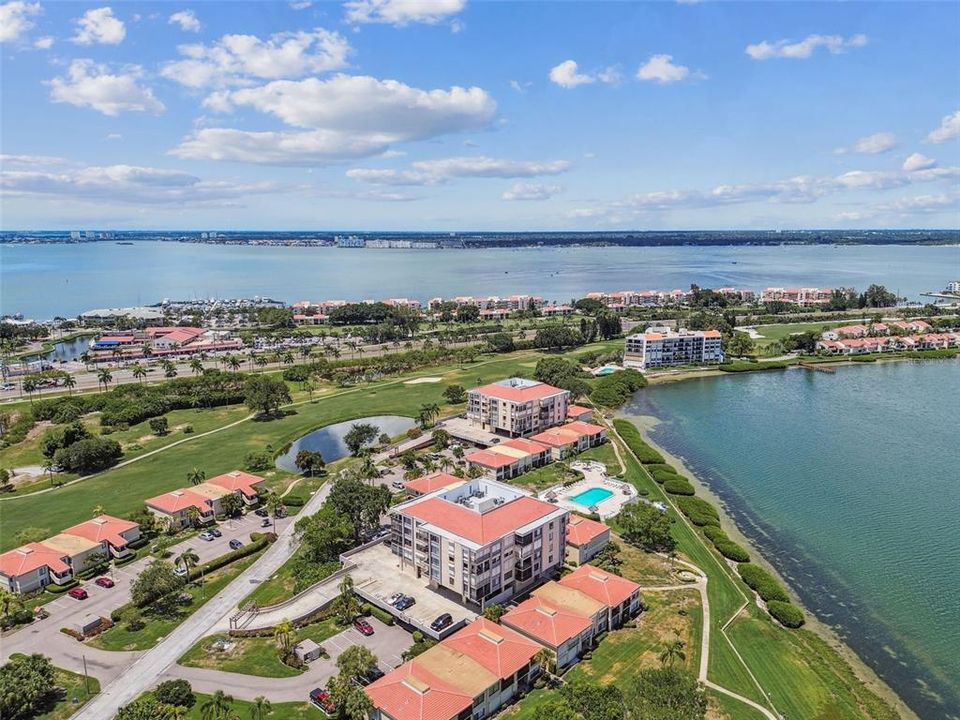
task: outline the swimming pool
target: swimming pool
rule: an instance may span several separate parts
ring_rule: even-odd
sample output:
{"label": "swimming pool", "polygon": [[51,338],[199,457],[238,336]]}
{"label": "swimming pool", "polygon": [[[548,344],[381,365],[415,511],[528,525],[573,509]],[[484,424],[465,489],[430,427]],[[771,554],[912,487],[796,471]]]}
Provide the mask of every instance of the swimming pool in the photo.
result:
{"label": "swimming pool", "polygon": [[599,487],[594,487],[569,498],[569,500],[584,507],[589,508],[615,495],[611,490]]}

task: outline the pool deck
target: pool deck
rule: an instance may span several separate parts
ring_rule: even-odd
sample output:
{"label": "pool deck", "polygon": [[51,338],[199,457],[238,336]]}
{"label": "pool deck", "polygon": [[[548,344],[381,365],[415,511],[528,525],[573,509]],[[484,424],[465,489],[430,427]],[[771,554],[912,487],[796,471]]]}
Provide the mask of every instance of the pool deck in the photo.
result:
{"label": "pool deck", "polygon": [[[607,475],[605,466],[601,463],[593,461],[577,461],[570,464],[571,468],[584,474],[584,479],[566,487],[559,485],[547,489],[539,494],[539,498],[556,504],[568,510],[578,512],[596,512],[603,520],[616,517],[627,504],[637,502],[639,498],[635,488],[628,483],[611,479]],[[575,502],[572,498],[592,489],[603,489],[614,493],[590,508]]]}

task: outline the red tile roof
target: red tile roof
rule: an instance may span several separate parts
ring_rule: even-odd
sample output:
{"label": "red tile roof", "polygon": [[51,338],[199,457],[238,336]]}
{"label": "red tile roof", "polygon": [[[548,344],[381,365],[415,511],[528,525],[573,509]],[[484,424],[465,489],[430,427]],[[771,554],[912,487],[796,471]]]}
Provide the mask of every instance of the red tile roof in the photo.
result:
{"label": "red tile roof", "polygon": [[552,428],[532,436],[531,439],[539,443],[553,447],[563,447],[577,442],[581,434],[573,430],[567,431],[562,428]]}
{"label": "red tile roof", "polygon": [[437,471],[408,481],[405,485],[407,489],[419,494],[426,494],[433,491],[463,482],[463,479],[445,472]]}
{"label": "red tile roof", "polygon": [[477,392],[504,400],[521,403],[542,399],[568,392],[558,388],[542,383],[525,387],[513,387],[493,383],[474,389]]}
{"label": "red tile roof", "polygon": [[533,596],[511,610],[502,617],[502,622],[534,638],[538,641],[555,649],[564,643],[582,633],[592,626],[592,619],[569,611],[536,596]]}
{"label": "red tile roof", "polygon": [[592,409],[587,407],[576,405],[569,405],[567,411],[567,417],[577,417],[584,414],[592,413]]}
{"label": "red tile roof", "polygon": [[618,606],[629,598],[632,594],[640,589],[639,585],[625,578],[612,574],[590,565],[582,565],[573,572],[559,580],[559,584],[579,591],[610,607]]}
{"label": "red tile roof", "polygon": [[238,470],[217,476],[206,481],[208,483],[213,484],[231,491],[235,492],[239,491],[247,497],[252,498],[258,496],[258,487],[266,483],[264,478]]}
{"label": "red tile roof", "polygon": [[497,453],[498,448],[512,448],[528,454],[539,454],[544,452],[549,449],[541,444],[534,441],[523,438],[513,438],[491,447],[490,450]]}
{"label": "red tile roof", "polygon": [[448,501],[436,497],[417,502],[402,511],[421,521],[449,531],[478,544],[486,544],[558,510],[556,506],[527,496],[523,496],[483,513],[479,513]]}
{"label": "red tile roof", "polygon": [[587,544],[605,533],[609,534],[609,528],[603,523],[577,515],[571,514],[567,524],[566,533],[566,540],[568,544],[579,547]]}
{"label": "red tile roof", "polygon": [[472,706],[473,695],[462,691],[450,684],[444,682],[414,661],[409,661],[367,687],[365,691],[374,706],[381,709],[394,720],[449,720]]}
{"label": "red tile roof", "polygon": [[139,527],[138,523],[121,519],[106,515],[101,515],[93,519],[66,529],[62,533],[81,537],[99,543],[106,541],[114,547],[124,547],[128,541],[120,534]]}
{"label": "red tile roof", "polygon": [[0,555],[0,574],[13,578],[27,574],[45,565],[58,574],[62,574],[71,570],[64,560],[64,554],[60,551],[48,547],[40,543],[30,543]]}
{"label": "red tile roof", "polygon": [[580,421],[574,421],[562,426],[563,429],[572,430],[587,436],[592,436],[606,431],[605,427],[591,423]]}
{"label": "red tile roof", "polygon": [[508,466],[520,459],[486,450],[480,450],[466,455],[465,459],[469,462],[495,469]]}
{"label": "red tile roof", "polygon": [[442,644],[469,657],[502,680],[508,678],[530,662],[541,648],[537,644],[513,630],[504,627],[483,617],[479,617],[473,622],[445,640]]}
{"label": "red tile roof", "polygon": [[210,507],[203,496],[186,488],[182,488],[165,494],[150,498],[145,501],[146,505],[153,507],[169,514],[178,512],[192,506],[205,513],[210,511]]}

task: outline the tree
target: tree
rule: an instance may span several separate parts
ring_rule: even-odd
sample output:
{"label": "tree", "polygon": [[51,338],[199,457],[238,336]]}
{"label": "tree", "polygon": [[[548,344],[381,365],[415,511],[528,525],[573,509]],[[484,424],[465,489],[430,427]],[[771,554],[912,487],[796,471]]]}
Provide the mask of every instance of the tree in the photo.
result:
{"label": "tree", "polygon": [[166,720],[169,706],[164,705],[154,697],[149,695],[140,698],[120,708],[116,716],[116,720],[162,720]]}
{"label": "tree", "polygon": [[582,298],[577,300],[573,304],[574,308],[588,315],[595,315],[606,308],[605,306],[601,301],[590,298]]}
{"label": "tree", "polygon": [[288,619],[284,618],[274,627],[274,638],[281,660],[285,660],[289,655],[291,650],[293,625]]}
{"label": "tree", "polygon": [[15,655],[0,668],[0,716],[7,720],[28,720],[39,714],[54,690],[55,674],[53,666],[49,658],[36,653],[29,656],[23,655]]}
{"label": "tree", "polygon": [[754,350],[754,343],[747,333],[741,332],[734,332],[732,337],[727,343],[727,354],[734,357],[743,357],[752,354]]}
{"label": "tree", "polygon": [[590,387],[585,380],[585,375],[575,363],[560,357],[548,357],[538,361],[534,371],[534,379],[569,391],[576,396],[586,396],[590,394]]}
{"label": "tree", "polygon": [[576,679],[565,683],[559,693],[569,706],[586,720],[623,720],[626,708],[623,693],[617,686],[610,684],[603,685],[583,679]]}
{"label": "tree", "polygon": [[882,308],[895,306],[897,302],[897,298],[896,294],[891,292],[884,286],[875,284],[871,284],[860,297],[858,303],[860,308]]}
{"label": "tree", "polygon": [[97,504],[92,511],[92,518],[96,518],[104,514],[105,514],[105,509],[103,505]]}
{"label": "tree", "polygon": [[649,551],[672,552],[676,546],[676,542],[671,533],[671,521],[667,514],[652,505],[641,502],[628,505],[623,509],[618,517],[622,537],[629,543]]}
{"label": "tree", "polygon": [[350,429],[344,436],[344,441],[353,456],[357,456],[363,447],[371,443],[377,438],[380,433],[380,428],[375,425],[367,423],[357,423],[351,425]]}
{"label": "tree", "polygon": [[326,503],[338,513],[348,517],[354,529],[354,537],[357,542],[370,530],[379,526],[380,517],[390,505],[391,495],[389,488],[379,485],[367,485],[359,477],[348,475],[335,480]]}
{"label": "tree", "polygon": [[54,427],[45,433],[41,439],[40,444],[41,453],[48,458],[53,458],[57,451],[70,446],[79,441],[92,437],[89,431],[81,421],[76,421],[66,425]]}
{"label": "tree", "polygon": [[450,439],[449,433],[441,428],[434,431],[431,436],[435,450],[440,451],[444,449],[449,445]]}
{"label": "tree", "polygon": [[500,604],[493,604],[485,607],[483,611],[483,616],[487,619],[493,622],[499,623],[500,619],[506,612],[506,608]]}
{"label": "tree", "polygon": [[73,391],[77,383],[76,379],[73,375],[67,374],[63,379],[64,386],[68,389],[69,393],[67,394],[72,395]]}
{"label": "tree", "polygon": [[202,360],[195,358],[190,361],[189,366],[191,370],[195,375],[199,375],[204,372],[204,368]]}
{"label": "tree", "polygon": [[153,417],[149,422],[149,426],[154,435],[159,436],[163,436],[167,434],[169,425],[167,417]]}
{"label": "tree", "polygon": [[226,363],[234,372],[238,372],[243,363],[237,356],[231,355],[226,359]]}
{"label": "tree", "polygon": [[54,462],[66,472],[85,474],[102,470],[114,464],[122,455],[122,449],[118,442],[108,438],[94,437],[81,440],[67,447],[57,450],[54,456]]}
{"label": "tree", "polygon": [[325,467],[325,462],[322,453],[305,449],[298,451],[295,461],[297,467],[301,473],[311,477],[323,471]]}
{"label": "tree", "polygon": [[233,697],[218,689],[213,695],[200,706],[201,716],[201,720],[227,720],[234,701]]}
{"label": "tree", "polygon": [[353,645],[342,652],[336,661],[339,674],[343,677],[351,680],[358,679],[365,675],[378,664],[378,657],[363,645]]}
{"label": "tree", "polygon": [[5,589],[0,588],[0,624],[6,626],[10,617],[24,606],[20,596]]}
{"label": "tree", "polygon": [[553,325],[539,328],[538,327],[533,343],[535,347],[547,349],[559,349],[567,347],[574,347],[584,344],[584,339],[581,333],[576,329],[563,325]]}
{"label": "tree", "polygon": [[256,697],[253,701],[250,708],[250,716],[251,720],[266,720],[272,709],[271,703],[266,697],[261,695]]}
{"label": "tree", "polygon": [[283,502],[281,497],[275,490],[268,490],[264,500],[264,504],[268,511],[276,517],[279,511],[283,506]]}
{"label": "tree", "polygon": [[478,320],[480,316],[480,312],[479,307],[472,305],[462,305],[456,309],[456,317],[457,321],[462,323],[469,322],[474,322]]}
{"label": "tree", "polygon": [[341,623],[345,625],[349,623],[356,617],[359,612],[359,603],[356,596],[353,591],[353,581],[351,576],[347,573],[341,580],[338,586],[339,594],[333,603],[333,609]]}
{"label": "tree", "polygon": [[546,648],[542,648],[535,655],[533,659],[543,673],[549,676],[552,675],[555,667],[555,657],[553,652]]}
{"label": "tree", "polygon": [[104,392],[106,390],[109,384],[114,378],[107,368],[102,368],[97,371],[98,387],[102,384]]}
{"label": "tree", "polygon": [[199,561],[199,557],[192,549],[188,547],[181,552],[176,558],[175,562],[176,566],[181,567],[189,574],[190,569],[195,566]]}
{"label": "tree", "polygon": [[193,706],[196,700],[189,682],[182,679],[175,679],[162,682],[154,689],[153,694],[156,699],[161,702],[169,705],[189,708]]}
{"label": "tree", "polygon": [[490,350],[495,353],[507,353],[512,352],[515,348],[515,344],[512,336],[507,333],[494,333],[486,336],[486,343]]}
{"label": "tree", "polygon": [[601,338],[607,340],[622,334],[622,325],[620,316],[611,311],[604,311],[597,314],[596,319],[597,330]]}
{"label": "tree", "polygon": [[135,578],[131,586],[131,598],[134,604],[139,607],[152,606],[155,611],[160,614],[168,613],[175,606],[176,600],[175,594],[182,588],[182,580],[175,574],[173,566],[168,562],[161,560],[154,560]]}
{"label": "tree", "polygon": [[444,397],[449,404],[460,404],[466,402],[467,398],[467,390],[461,385],[449,385],[443,392]]}
{"label": "tree", "polygon": [[284,382],[273,379],[265,375],[254,375],[247,378],[244,387],[245,397],[244,402],[250,409],[263,415],[269,415],[276,412],[282,404],[292,402],[288,387]]}
{"label": "tree", "polygon": [[432,425],[440,413],[440,406],[436,403],[426,403],[421,405],[418,415],[418,422],[421,428],[425,430]]}
{"label": "tree", "polygon": [[195,467],[190,471],[188,472],[187,477],[189,483],[194,486],[198,485],[204,482],[206,478],[206,474],[204,470]]}
{"label": "tree", "polygon": [[685,644],[678,636],[672,641],[666,644],[660,654],[659,659],[662,665],[672,665],[676,662],[683,663],[686,661]]}
{"label": "tree", "polygon": [[349,517],[336,511],[330,504],[324,504],[318,512],[298,519],[295,525],[295,531],[301,542],[301,552],[306,560],[315,565],[336,562],[340,554],[351,548],[354,543],[354,527]]}
{"label": "tree", "polygon": [[704,689],[693,674],[675,666],[665,666],[660,668],[640,670],[635,680],[627,689],[625,694],[628,706],[632,709],[633,717],[645,720],[703,720],[706,716],[708,704]]}
{"label": "tree", "polygon": [[237,517],[242,514],[243,508],[243,502],[237,493],[232,493],[221,498],[221,508],[224,514],[228,517]]}

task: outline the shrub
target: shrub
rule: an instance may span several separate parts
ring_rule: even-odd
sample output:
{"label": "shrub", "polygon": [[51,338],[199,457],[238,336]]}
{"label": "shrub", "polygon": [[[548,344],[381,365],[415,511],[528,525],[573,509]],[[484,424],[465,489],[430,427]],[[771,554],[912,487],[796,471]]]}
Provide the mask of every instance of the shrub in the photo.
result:
{"label": "shrub", "polygon": [[766,602],[781,601],[789,604],[790,598],[786,591],[772,575],[758,566],[749,564],[740,564],[738,568],[738,572],[745,583],[758,594]]}
{"label": "shrub", "polygon": [[727,539],[726,533],[718,526],[705,526],[703,529],[703,533],[711,542],[715,543],[723,539]]}
{"label": "shrub", "polygon": [[719,370],[733,373],[763,370],[783,369],[788,367],[791,364],[783,361],[765,362],[734,361],[736,362],[722,364],[718,366]]}
{"label": "shrub", "polygon": [[618,407],[624,404],[634,392],[646,386],[647,381],[639,371],[631,369],[626,369],[602,377],[595,381],[590,395],[591,401],[601,406],[612,408]]}
{"label": "shrub", "polygon": [[192,581],[198,578],[203,574],[208,574],[237,560],[248,556],[263,549],[268,544],[268,540],[266,536],[260,536],[260,537],[241,547],[193,568],[188,576],[188,580]]}
{"label": "shrub", "polygon": [[111,466],[122,456],[122,450],[120,444],[114,440],[98,437],[80,440],[64,448],[57,450],[54,456],[54,462],[68,472],[84,474],[99,471]]}
{"label": "shrub", "polygon": [[681,478],[677,473],[672,470],[665,470],[658,468],[650,472],[655,481],[662,484],[669,480],[677,478]]}
{"label": "shrub", "polygon": [[795,629],[800,627],[806,622],[802,610],[788,602],[774,600],[769,602],[767,606],[770,615],[784,626],[788,628]]}
{"label": "shrub", "polygon": [[668,493],[676,495],[691,496],[695,494],[695,489],[686,479],[676,476],[663,482],[663,489]]}
{"label": "shrub", "polygon": [[168,421],[166,417],[161,416],[159,417],[151,418],[148,423],[152,433],[157,436],[162,436],[167,434],[169,425]]}
{"label": "shrub", "polygon": [[394,625],[395,621],[394,616],[379,607],[370,605],[368,614],[387,625]]}
{"label": "shrub", "polygon": [[292,493],[283,497],[282,500],[283,504],[288,507],[301,507],[305,504],[306,500],[302,496]]}
{"label": "shrub", "polygon": [[185,434],[190,434],[194,433],[194,429],[192,425],[191,424],[187,424],[183,426],[182,431]]}
{"label": "shrub", "polygon": [[83,415],[83,412],[77,405],[70,403],[63,405],[53,416],[52,421],[56,424],[63,424],[70,423],[77,420]]}
{"label": "shrub", "polygon": [[75,579],[63,585],[58,585],[51,583],[46,586],[45,591],[51,594],[57,595],[62,594],[79,585],[78,581]]}
{"label": "shrub", "polygon": [[272,459],[271,454],[266,451],[254,451],[247,454],[244,459],[244,466],[249,471],[261,471],[269,469],[272,464]]}
{"label": "shrub", "polygon": [[672,465],[665,463],[649,463],[646,468],[649,472],[653,473],[659,470],[665,471],[670,473],[677,474],[676,469]]}
{"label": "shrub", "polygon": [[615,428],[629,448],[636,456],[641,463],[646,464],[664,464],[665,460],[661,454],[644,441],[639,431],[633,424],[626,420],[616,418],[613,422]]}
{"label": "shrub", "polygon": [[422,434],[422,430],[418,427],[415,426],[408,429],[406,433],[408,438],[413,439],[420,437]]}
{"label": "shrub", "polygon": [[741,546],[728,538],[724,538],[714,542],[714,546],[724,557],[739,563],[747,563],[750,559],[749,553]]}
{"label": "shrub", "polygon": [[140,616],[135,616],[128,620],[125,626],[126,630],[132,632],[136,632],[141,630],[145,627],[145,623]]}
{"label": "shrub", "polygon": [[719,514],[715,507],[708,502],[700,498],[688,496],[682,496],[677,499],[676,503],[683,514],[687,516],[693,524],[701,527],[710,526],[719,526]]}
{"label": "shrub", "polygon": [[189,708],[195,703],[195,698],[193,694],[191,685],[187,680],[180,679],[161,682],[155,689],[153,695],[160,702],[175,706],[179,706]]}

